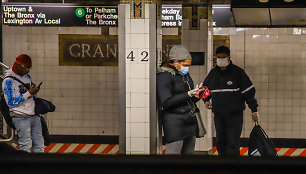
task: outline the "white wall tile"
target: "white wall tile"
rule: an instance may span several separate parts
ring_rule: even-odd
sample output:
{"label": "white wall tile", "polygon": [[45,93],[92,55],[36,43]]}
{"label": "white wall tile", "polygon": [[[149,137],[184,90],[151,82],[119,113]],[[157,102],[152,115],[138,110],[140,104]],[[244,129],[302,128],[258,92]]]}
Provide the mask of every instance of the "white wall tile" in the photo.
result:
{"label": "white wall tile", "polygon": [[190,34],[189,36],[190,31],[188,30],[182,30],[182,41],[184,42],[188,42],[190,39]]}
{"label": "white wall tile", "polygon": [[145,93],[147,93],[147,95],[150,91],[150,79],[148,78],[146,79],[145,80]]}
{"label": "white wall tile", "polygon": [[126,93],[126,107],[131,107],[131,93]]}
{"label": "white wall tile", "polygon": [[189,19],[183,19],[182,22],[182,30],[189,30]]}
{"label": "white wall tile", "polygon": [[146,72],[146,67],[145,69],[146,65],[144,64],[131,64],[131,78],[143,78],[144,80]]}
{"label": "white wall tile", "polygon": [[150,153],[150,138],[145,138],[145,149],[144,154],[145,154],[149,155]]}
{"label": "white wall tile", "polygon": [[144,123],[146,120],[147,115],[146,113],[146,109],[144,108],[131,108],[131,122],[138,123]]}
{"label": "white wall tile", "polygon": [[199,41],[200,39],[200,30],[190,30],[189,32],[189,36],[190,40],[196,42],[194,41]]}
{"label": "white wall tile", "polygon": [[150,94],[144,94],[145,98],[145,106],[143,107],[147,108],[150,108]]}
{"label": "white wall tile", "polygon": [[137,107],[146,107],[146,103],[147,103],[146,99],[146,95],[141,93],[131,93],[131,106],[132,108]]}
{"label": "white wall tile", "polygon": [[125,32],[126,34],[130,34],[131,32],[131,19],[125,19]]}
{"label": "white wall tile", "polygon": [[146,45],[146,34],[131,34],[131,39],[132,37],[131,44],[131,48],[136,49],[143,48],[147,48],[145,47]]}
{"label": "white wall tile", "polygon": [[145,137],[146,127],[144,123],[131,123],[131,137],[134,138],[138,138]]}
{"label": "white wall tile", "polygon": [[132,151],[131,150],[131,139],[132,138],[128,137],[126,139],[126,152],[127,150],[126,154],[130,154],[128,152]]}
{"label": "white wall tile", "polygon": [[131,64],[130,63],[126,63],[125,67],[126,65],[126,78],[131,78]]}
{"label": "white wall tile", "polygon": [[131,138],[131,151],[138,152],[144,152],[145,150],[145,138]]}
{"label": "white wall tile", "polygon": [[128,4],[124,4],[125,6],[125,17],[126,19],[130,19],[130,5]]}
{"label": "white wall tile", "polygon": [[132,120],[131,116],[133,113],[132,112],[132,108],[127,107],[126,110],[126,122],[128,123],[132,122]]}
{"label": "white wall tile", "polygon": [[[145,123],[145,137],[150,140],[150,124],[149,123]],[[145,144],[148,145],[150,144]]]}
{"label": "white wall tile", "polygon": [[149,19],[149,13],[150,9],[149,11],[150,7],[150,4],[145,4],[145,19]]}
{"label": "white wall tile", "polygon": [[189,51],[192,52],[200,52],[200,46],[199,41],[194,41],[190,40],[189,43]]}
{"label": "white wall tile", "polygon": [[145,65],[145,79],[149,79],[150,77],[150,65],[147,63],[143,64]]}
{"label": "white wall tile", "polygon": [[144,33],[149,34],[149,30],[150,26],[149,28],[150,24],[150,19],[145,19],[144,28]]}
{"label": "white wall tile", "polygon": [[[137,54],[136,59],[137,57],[137,63],[140,64],[149,64],[150,60],[150,53],[149,49],[145,48],[141,48],[143,49],[137,49]],[[145,40],[147,46],[144,47],[149,47],[149,38],[146,38],[146,42]]]}
{"label": "white wall tile", "polygon": [[132,77],[131,82],[131,92],[145,93],[146,91],[146,81],[143,79],[133,79]]}
{"label": "white wall tile", "polygon": [[[131,34],[128,34],[128,32],[125,36],[125,46],[127,49],[131,48]],[[127,58],[128,53],[126,56]]]}
{"label": "white wall tile", "polygon": [[145,31],[145,20],[143,19],[131,19],[131,33],[135,34],[138,33],[143,34]]}

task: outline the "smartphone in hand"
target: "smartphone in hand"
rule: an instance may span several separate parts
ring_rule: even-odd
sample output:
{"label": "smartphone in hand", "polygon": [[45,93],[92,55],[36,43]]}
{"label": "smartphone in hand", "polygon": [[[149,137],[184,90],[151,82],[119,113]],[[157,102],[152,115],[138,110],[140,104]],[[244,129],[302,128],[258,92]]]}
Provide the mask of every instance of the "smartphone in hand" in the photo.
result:
{"label": "smartphone in hand", "polygon": [[204,97],[204,99],[208,97],[210,94],[210,90],[205,86],[199,88],[202,90],[197,90],[196,93],[199,97],[199,99],[203,99]]}
{"label": "smartphone in hand", "polygon": [[39,82],[41,83],[37,86],[37,88],[41,88],[40,87],[43,82]]}

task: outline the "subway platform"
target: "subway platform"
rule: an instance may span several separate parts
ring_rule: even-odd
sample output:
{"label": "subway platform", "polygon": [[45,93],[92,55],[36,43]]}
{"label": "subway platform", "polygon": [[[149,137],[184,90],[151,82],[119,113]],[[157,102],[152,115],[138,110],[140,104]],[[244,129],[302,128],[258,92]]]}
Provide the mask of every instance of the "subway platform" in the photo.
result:
{"label": "subway platform", "polygon": [[32,173],[30,174],[42,173],[47,174],[51,173],[64,174],[70,173],[77,174],[81,173],[92,174],[97,173],[118,174],[127,173],[140,174],[144,173],[149,174],[167,174],[171,173],[180,174],[190,173],[192,174],[205,173],[209,174],[213,173],[222,174],[253,174],[257,173],[266,174],[271,174],[275,173],[279,174],[286,173],[305,173],[306,167],[306,159],[303,157],[247,157],[224,157],[204,155],[185,156],[153,155],[115,155],[73,154],[36,154],[19,151],[8,145],[1,143],[0,146],[0,155],[1,173]]}

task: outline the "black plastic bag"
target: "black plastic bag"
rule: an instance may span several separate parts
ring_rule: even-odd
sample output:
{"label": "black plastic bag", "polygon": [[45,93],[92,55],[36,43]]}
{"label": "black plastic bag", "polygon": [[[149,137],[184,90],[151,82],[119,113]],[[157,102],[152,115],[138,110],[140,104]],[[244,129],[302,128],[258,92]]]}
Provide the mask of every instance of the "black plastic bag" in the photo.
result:
{"label": "black plastic bag", "polygon": [[276,151],[273,143],[265,132],[259,124],[257,123],[252,130],[250,134],[249,140],[249,144],[248,155],[251,156],[277,156],[277,151]]}

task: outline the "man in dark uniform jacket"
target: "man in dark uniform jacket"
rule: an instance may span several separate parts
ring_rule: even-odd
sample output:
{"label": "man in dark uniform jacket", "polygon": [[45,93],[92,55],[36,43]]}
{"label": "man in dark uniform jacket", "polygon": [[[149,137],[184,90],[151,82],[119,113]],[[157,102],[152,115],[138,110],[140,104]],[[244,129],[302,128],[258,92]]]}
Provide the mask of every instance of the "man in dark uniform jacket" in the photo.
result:
{"label": "man in dark uniform jacket", "polygon": [[[258,105],[255,97],[255,90],[254,86],[243,69],[233,64],[230,60],[230,51],[228,47],[222,46],[217,48],[216,52],[217,58],[217,66],[211,70],[203,82],[203,86],[207,86],[211,93],[211,95],[203,100],[207,108],[213,110],[216,132],[216,142],[217,150],[219,155],[240,155],[240,138],[242,130],[243,120],[243,112],[245,109],[245,101],[252,112],[251,116],[254,122],[258,121],[258,116],[257,109]],[[212,103],[210,103],[210,99],[212,99]]]}

